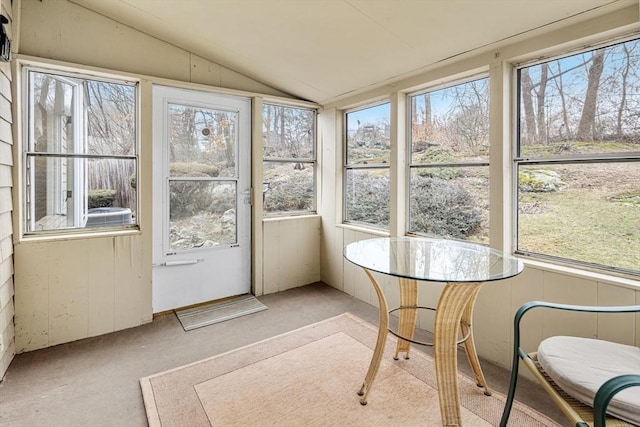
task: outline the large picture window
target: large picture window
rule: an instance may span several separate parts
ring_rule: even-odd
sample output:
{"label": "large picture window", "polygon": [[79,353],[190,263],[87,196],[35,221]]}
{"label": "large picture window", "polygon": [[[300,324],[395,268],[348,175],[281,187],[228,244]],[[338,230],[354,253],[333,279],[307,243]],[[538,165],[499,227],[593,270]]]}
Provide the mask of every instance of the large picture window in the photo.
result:
{"label": "large picture window", "polygon": [[25,201],[24,231],[29,233],[101,227],[130,227],[137,225],[137,198],[136,193],[137,173],[137,86],[129,83],[89,79],[79,75],[59,73],[25,68],[27,112],[25,155]]}
{"label": "large picture window", "polygon": [[409,199],[409,232],[419,234],[484,242],[488,243],[489,205],[489,110],[488,77],[438,89],[409,95],[410,122]]}
{"label": "large picture window", "polygon": [[345,222],[359,223],[381,228],[388,228],[390,216],[389,170],[390,156],[390,102],[348,112],[345,114],[346,146],[344,173],[345,191],[344,216]]}
{"label": "large picture window", "polygon": [[518,88],[518,134],[515,161],[517,177],[517,252],[613,269],[640,271],[640,40],[633,40],[521,67],[517,70]]}
{"label": "large picture window", "polygon": [[314,212],[316,208],[315,194],[316,160],[316,111],[312,109],[265,103],[263,107],[263,173],[264,179],[263,186],[264,214],[269,215],[303,213]]}

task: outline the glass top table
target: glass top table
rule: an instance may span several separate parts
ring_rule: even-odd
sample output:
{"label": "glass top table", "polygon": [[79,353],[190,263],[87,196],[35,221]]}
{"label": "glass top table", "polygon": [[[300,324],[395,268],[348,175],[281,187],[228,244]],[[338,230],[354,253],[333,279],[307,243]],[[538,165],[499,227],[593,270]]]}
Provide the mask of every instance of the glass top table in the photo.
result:
{"label": "glass top table", "polygon": [[359,266],[383,274],[419,280],[442,282],[484,282],[508,278],[519,274],[523,269],[522,261],[495,249],[473,243],[441,239],[402,237],[392,237],[390,238],[377,238],[359,241],[348,245],[344,250],[344,258]]}
{"label": "glass top table", "polygon": [[[463,344],[478,385],[483,387],[485,395],[491,394],[481,369],[476,352],[471,324],[474,304],[483,283],[512,277],[522,272],[524,267],[523,262],[508,254],[479,244],[452,240],[411,237],[389,237],[364,240],[349,244],[344,249],[344,258],[356,265],[362,267],[372,283],[379,301],[379,327],[375,350],[362,386],[358,393],[361,397],[360,403],[365,405],[380,364],[389,331],[389,313],[399,311],[398,332],[391,332],[398,337],[394,359],[398,360],[398,354],[403,352],[408,359],[410,347],[415,329],[418,308],[435,310],[434,331],[434,342],[426,344],[434,346],[435,366],[442,421],[443,425],[452,426],[461,425],[460,406],[457,377],[457,344]],[[400,306],[390,311],[383,291],[373,273],[378,273],[397,277],[400,293]],[[435,309],[418,306],[418,281],[427,287],[429,282],[446,282]]]}

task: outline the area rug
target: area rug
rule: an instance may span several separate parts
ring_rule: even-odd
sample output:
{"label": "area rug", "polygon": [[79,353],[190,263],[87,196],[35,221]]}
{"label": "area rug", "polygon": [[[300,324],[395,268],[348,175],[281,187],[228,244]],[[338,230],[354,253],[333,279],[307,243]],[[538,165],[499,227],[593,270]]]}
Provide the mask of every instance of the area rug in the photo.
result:
{"label": "area rug", "polygon": [[247,294],[220,301],[187,309],[175,310],[175,313],[182,325],[184,330],[187,331],[206,326],[265,310],[268,308],[254,296]]}
{"label": "area rug", "polygon": [[[376,328],[351,314],[347,313],[336,317],[232,351],[145,378],[140,380],[148,421],[150,426],[360,426],[439,426],[441,422],[433,359],[418,351],[412,351],[410,359],[392,360],[395,338],[390,338],[378,374],[368,398],[368,405],[362,407],[356,394],[366,373],[376,339]],[[504,403],[504,396],[494,392],[492,396],[485,396],[470,377],[459,373],[459,385],[463,426],[498,426]],[[516,401],[510,419],[511,426],[559,426],[553,420]]]}

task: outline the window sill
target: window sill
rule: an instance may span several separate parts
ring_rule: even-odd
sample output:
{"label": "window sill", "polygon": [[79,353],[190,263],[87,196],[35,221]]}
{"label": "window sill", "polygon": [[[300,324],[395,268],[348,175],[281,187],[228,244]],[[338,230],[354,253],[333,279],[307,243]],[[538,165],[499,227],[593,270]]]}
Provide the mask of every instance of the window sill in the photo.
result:
{"label": "window sill", "polygon": [[[640,290],[640,278],[631,274],[627,274],[621,273],[617,274],[611,273],[605,273],[598,271],[579,268],[565,265],[555,264],[534,259],[520,255],[516,255],[525,265],[539,270],[553,272],[593,281],[627,288],[635,290]],[[383,237],[388,237],[390,232],[348,224],[336,224],[336,228],[341,228]]]}
{"label": "window sill", "polygon": [[90,239],[112,237],[132,236],[141,234],[140,228],[138,227],[122,230],[109,230],[90,232],[67,233],[51,234],[27,234],[22,236],[15,244],[24,243],[35,243],[55,241],[68,240]]}
{"label": "window sill", "polygon": [[628,288],[636,290],[640,290],[640,281],[637,277],[630,274],[621,273],[618,275],[606,273],[551,263],[519,256],[525,265],[539,270],[553,272],[571,276],[583,279],[596,281],[602,283]]}
{"label": "window sill", "polygon": [[314,213],[312,214],[289,215],[288,215],[268,217],[263,217],[262,220],[264,222],[269,222],[288,221],[300,219],[318,218],[322,217],[319,215]]}
{"label": "window sill", "polygon": [[369,228],[365,226],[356,225],[352,224],[347,224],[344,223],[340,224],[336,224],[336,227],[355,231],[360,232],[366,233],[382,237],[389,237],[390,235],[388,231],[373,228]]}

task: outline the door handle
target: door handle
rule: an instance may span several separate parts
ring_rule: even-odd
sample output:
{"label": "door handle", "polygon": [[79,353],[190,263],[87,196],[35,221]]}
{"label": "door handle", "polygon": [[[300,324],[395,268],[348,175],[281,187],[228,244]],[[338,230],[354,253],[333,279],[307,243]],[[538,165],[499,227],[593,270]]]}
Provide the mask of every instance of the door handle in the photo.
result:
{"label": "door handle", "polygon": [[158,265],[161,266],[168,266],[166,267],[175,266],[180,266],[196,264],[203,261],[203,259],[195,259],[191,260],[187,260],[171,261],[167,261],[160,264]]}

